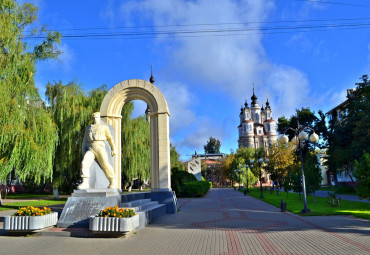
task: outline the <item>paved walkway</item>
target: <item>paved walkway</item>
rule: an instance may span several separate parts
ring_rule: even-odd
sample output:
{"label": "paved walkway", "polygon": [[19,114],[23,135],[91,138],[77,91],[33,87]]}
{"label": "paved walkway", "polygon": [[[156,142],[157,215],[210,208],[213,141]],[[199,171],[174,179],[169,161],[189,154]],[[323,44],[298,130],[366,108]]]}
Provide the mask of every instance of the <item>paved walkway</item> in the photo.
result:
{"label": "paved walkway", "polygon": [[370,225],[369,221],[343,216],[302,217],[289,213],[282,213],[276,208],[232,189],[212,189],[205,198],[191,199],[179,199],[180,212],[174,215],[167,215],[160,218],[154,223],[138,231],[133,237],[113,239],[58,237],[8,237],[0,236],[0,254],[90,254],[186,254],[352,254],[370,254]]}

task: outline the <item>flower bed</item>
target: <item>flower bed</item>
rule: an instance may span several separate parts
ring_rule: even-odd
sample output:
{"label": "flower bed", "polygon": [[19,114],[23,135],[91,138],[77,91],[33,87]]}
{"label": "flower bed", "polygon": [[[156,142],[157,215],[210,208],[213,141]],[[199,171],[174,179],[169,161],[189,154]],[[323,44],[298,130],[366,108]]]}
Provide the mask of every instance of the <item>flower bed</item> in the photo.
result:
{"label": "flower bed", "polygon": [[101,211],[100,211],[98,215],[90,218],[89,227],[90,230],[96,232],[128,232],[133,230],[139,226],[139,217],[133,209],[122,208],[118,208],[118,206],[113,207],[108,207]]}
{"label": "flower bed", "polygon": [[56,225],[58,218],[58,212],[51,212],[51,209],[46,207],[42,208],[42,209],[30,206],[31,207],[25,207],[21,208],[12,216],[6,216],[4,219],[4,229],[7,231],[31,231],[45,228],[51,226]]}

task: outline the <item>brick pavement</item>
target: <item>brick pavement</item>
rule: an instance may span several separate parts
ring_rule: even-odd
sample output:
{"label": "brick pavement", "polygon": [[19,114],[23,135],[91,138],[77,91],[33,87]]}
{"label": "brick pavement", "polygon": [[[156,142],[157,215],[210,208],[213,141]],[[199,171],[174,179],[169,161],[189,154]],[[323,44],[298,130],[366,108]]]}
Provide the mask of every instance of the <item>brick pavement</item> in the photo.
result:
{"label": "brick pavement", "polygon": [[352,254],[370,254],[370,222],[345,216],[335,216],[303,217],[288,213],[281,213],[279,209],[231,189],[212,189],[205,198],[185,199],[179,199],[180,212],[174,215],[167,215],[160,218],[154,223],[138,231],[133,237],[113,239],[54,237],[0,237],[0,254],[137,254]]}

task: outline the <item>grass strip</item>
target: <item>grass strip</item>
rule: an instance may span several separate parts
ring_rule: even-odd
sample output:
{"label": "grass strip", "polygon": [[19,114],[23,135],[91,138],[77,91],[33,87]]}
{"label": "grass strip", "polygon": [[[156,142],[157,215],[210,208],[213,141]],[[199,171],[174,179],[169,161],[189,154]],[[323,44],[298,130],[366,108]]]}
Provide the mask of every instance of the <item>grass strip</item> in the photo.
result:
{"label": "grass strip", "polygon": [[38,194],[20,193],[8,193],[7,195],[7,199],[33,199],[42,198],[46,198],[48,197],[53,198],[53,194]]}
{"label": "grass strip", "polygon": [[303,195],[301,195],[301,200],[299,194],[292,193],[280,192],[280,197],[275,190],[272,195],[269,191],[263,193],[264,198],[262,200],[260,197],[260,190],[256,188],[252,188],[248,194],[253,197],[277,207],[280,208],[280,204],[282,199],[287,203],[287,211],[304,216],[311,216],[344,215],[352,215],[352,216],[370,220],[370,203],[356,202],[354,201],[340,200],[340,207],[332,207],[329,203],[328,199],[324,197],[316,197],[316,203],[314,203],[314,196],[310,195],[307,196],[307,206],[312,212],[303,214],[301,212],[304,206],[303,199]]}
{"label": "grass strip", "polygon": [[17,210],[21,207],[34,206],[34,207],[53,206],[51,205],[65,204],[67,199],[68,198],[60,198],[59,200],[49,199],[43,200],[39,200],[23,201],[17,202],[5,203],[1,206],[0,207],[0,211],[13,210]]}

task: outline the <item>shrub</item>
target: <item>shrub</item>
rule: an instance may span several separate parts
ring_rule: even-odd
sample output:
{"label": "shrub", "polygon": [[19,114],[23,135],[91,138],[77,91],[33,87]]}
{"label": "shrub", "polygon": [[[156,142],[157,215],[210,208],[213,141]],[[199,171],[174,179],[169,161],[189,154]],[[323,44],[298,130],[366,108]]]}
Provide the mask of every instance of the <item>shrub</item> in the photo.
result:
{"label": "shrub", "polygon": [[190,197],[201,197],[205,195],[208,191],[210,189],[211,183],[204,181],[197,181],[193,182],[190,182],[185,184],[185,187],[186,195]]}
{"label": "shrub", "polygon": [[103,210],[99,212],[98,217],[103,217],[107,218],[108,217],[127,218],[131,217],[137,214],[135,212],[133,209],[122,208],[118,208],[117,204],[115,207],[108,207]]}
{"label": "shrub", "polygon": [[52,213],[51,212],[51,209],[46,207],[44,207],[41,209],[36,207],[30,206],[27,207],[22,207],[12,216],[41,216]]}
{"label": "shrub", "polygon": [[178,168],[174,168],[172,169],[171,182],[171,187],[173,191],[175,191],[177,197],[180,197],[185,196],[185,184],[191,182],[195,182],[197,181],[196,177],[192,174],[182,170],[178,170]]}
{"label": "shrub", "polygon": [[355,193],[356,191],[354,187],[350,186],[342,185],[344,186],[338,186],[335,188],[335,192],[338,194],[348,194]]}
{"label": "shrub", "polygon": [[212,188],[212,182],[209,182],[209,188]]}

